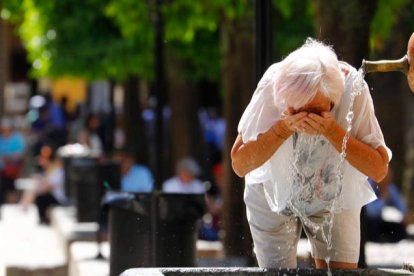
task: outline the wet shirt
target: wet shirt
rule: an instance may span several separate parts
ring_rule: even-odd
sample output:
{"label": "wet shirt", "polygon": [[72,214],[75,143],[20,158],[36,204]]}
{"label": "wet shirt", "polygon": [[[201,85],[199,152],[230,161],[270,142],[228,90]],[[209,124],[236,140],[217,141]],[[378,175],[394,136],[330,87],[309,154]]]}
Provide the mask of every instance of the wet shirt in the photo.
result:
{"label": "wet shirt", "polygon": [[[272,211],[289,215],[298,213],[309,215],[328,209],[337,212],[346,209],[358,208],[374,200],[376,196],[367,181],[367,177],[351,165],[345,159],[342,164],[340,155],[323,136],[300,134],[294,134],[284,142],[268,161],[245,176],[245,180],[248,185],[263,183],[265,196]],[[279,65],[275,64],[268,69],[259,83],[256,90],[239,123],[238,130],[242,137],[244,143],[256,140],[259,134],[266,132],[275,122],[281,118],[281,113],[285,110],[280,110],[275,103],[273,96],[273,77]],[[376,119],[372,99],[365,81],[363,88],[353,102],[353,119],[350,134],[359,140],[375,148],[383,145],[386,149],[391,160],[391,151],[386,147],[382,132]],[[348,128],[347,116],[350,108],[352,96],[355,91],[355,81],[358,77],[357,71],[348,64],[341,62],[342,66],[346,67],[348,72],[345,76],[345,90],[339,104],[331,111],[337,121],[344,129]],[[330,208],[335,203],[334,209]]]}
{"label": "wet shirt", "polygon": [[293,153],[288,164],[288,172],[289,170],[288,180],[292,187],[290,196],[287,201],[286,207],[282,211],[283,214],[288,215],[311,214],[317,211],[328,208],[334,204],[334,201],[341,192],[342,188],[339,171],[340,171],[341,159],[339,155],[332,154],[333,148],[327,139],[320,135],[310,135],[294,133],[292,139]]}

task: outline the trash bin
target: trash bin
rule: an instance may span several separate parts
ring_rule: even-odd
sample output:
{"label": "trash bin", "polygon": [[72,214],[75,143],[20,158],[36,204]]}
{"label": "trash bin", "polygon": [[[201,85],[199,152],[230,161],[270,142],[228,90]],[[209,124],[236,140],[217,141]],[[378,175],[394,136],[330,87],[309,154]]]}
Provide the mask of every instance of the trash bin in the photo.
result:
{"label": "trash bin", "polygon": [[76,209],[77,221],[80,222],[98,222],[100,215],[101,198],[102,198],[104,187],[100,180],[100,174],[98,162],[97,158],[75,158],[77,159],[72,159],[69,171],[70,185],[71,192],[73,192],[73,198]]}
{"label": "trash bin", "polygon": [[97,155],[84,146],[77,144],[71,144],[60,148],[58,152],[63,160],[65,172],[65,192],[70,204],[76,206],[77,222],[98,222],[101,218],[101,204],[105,189],[119,189],[121,180],[120,163],[109,160],[105,161],[100,161]]}
{"label": "trash bin", "polygon": [[106,203],[109,207],[109,238],[111,246],[110,253],[110,276],[118,275],[129,268],[138,267],[188,267],[195,266],[197,227],[197,222],[205,212],[205,200],[203,194],[174,194],[152,193],[106,193]]}
{"label": "trash bin", "polygon": [[[107,190],[119,191],[121,187],[121,172],[120,163],[116,161],[110,160],[106,160],[99,163],[100,183],[102,183],[106,191]],[[101,193],[101,198],[103,197],[105,193]]]}
{"label": "trash bin", "polygon": [[191,267],[195,266],[196,243],[198,230],[197,221],[202,217],[205,212],[205,199],[204,195],[196,194],[161,194],[158,200],[158,205],[157,244],[156,265],[160,267]]}
{"label": "trash bin", "polygon": [[57,154],[61,157],[63,161],[63,165],[65,173],[64,186],[64,191],[67,198],[68,198],[69,204],[74,205],[76,201],[76,188],[73,183],[78,179],[78,175],[75,168],[74,169],[72,165],[74,160],[84,159],[91,158],[97,158],[97,155],[95,154],[86,146],[77,143],[75,144],[70,144],[63,146],[58,149]]}

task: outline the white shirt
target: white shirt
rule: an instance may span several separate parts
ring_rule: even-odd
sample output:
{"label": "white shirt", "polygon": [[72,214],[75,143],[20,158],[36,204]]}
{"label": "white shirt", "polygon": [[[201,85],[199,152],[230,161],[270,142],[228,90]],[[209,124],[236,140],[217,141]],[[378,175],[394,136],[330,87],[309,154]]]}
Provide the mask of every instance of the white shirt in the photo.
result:
{"label": "white shirt", "polygon": [[64,183],[65,173],[63,168],[59,167],[54,169],[46,175],[46,178],[49,183],[53,185],[53,189],[52,193],[55,198],[59,203],[64,204],[68,201],[67,200],[64,190]]}
{"label": "white shirt", "polygon": [[180,178],[176,176],[166,180],[163,184],[163,192],[169,193],[173,193],[194,194],[201,194],[205,192],[205,187],[202,181],[195,179],[191,181],[188,183],[184,183],[179,179]]}
{"label": "white shirt", "polygon": [[[245,176],[246,184],[263,183],[266,199],[272,211],[287,214],[291,214],[290,202],[303,213],[308,215],[328,208],[336,197],[335,210],[337,213],[341,210],[359,208],[377,198],[367,181],[367,177],[351,165],[345,159],[342,166],[338,168],[340,155],[323,136],[312,136],[304,134],[298,134],[290,137],[284,142],[268,161]],[[257,88],[239,123],[238,130],[242,137],[244,143],[256,140],[258,135],[267,131],[275,122],[279,120],[283,111],[277,107],[273,98],[273,76],[278,68],[278,64],[274,64],[266,71]],[[354,117],[350,134],[357,139],[375,148],[382,146],[386,148],[390,159],[392,155],[391,151],[386,147],[383,135],[375,115],[373,103],[368,87],[364,81],[364,88],[359,96],[355,97],[353,108]],[[348,64],[340,62],[349,69],[349,74],[345,76],[345,90],[340,102],[332,111],[337,121],[346,130],[348,126],[346,119],[349,108],[353,84],[357,74],[356,70]],[[343,175],[342,183],[334,180],[342,169]],[[301,154],[294,154],[294,148]],[[291,169],[296,166],[295,170]]]}

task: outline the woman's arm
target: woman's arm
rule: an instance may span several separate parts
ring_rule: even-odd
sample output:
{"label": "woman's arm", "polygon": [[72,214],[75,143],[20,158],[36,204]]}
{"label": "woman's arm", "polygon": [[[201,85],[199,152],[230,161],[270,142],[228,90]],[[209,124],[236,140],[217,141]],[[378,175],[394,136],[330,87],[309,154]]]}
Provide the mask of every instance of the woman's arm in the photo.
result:
{"label": "woman's arm", "polygon": [[242,136],[239,134],[236,139],[231,151],[232,166],[234,171],[238,176],[243,177],[248,173],[265,163],[276,151],[285,140],[290,137],[300,122],[307,114],[306,112],[302,112],[293,115],[289,115],[285,118],[276,122],[268,131],[259,135],[256,140],[245,143],[242,140]]}
{"label": "woman's arm", "polygon": [[[350,135],[346,148],[346,160],[353,166],[363,173],[377,182],[379,182],[386,176],[388,169],[388,164],[389,160],[387,152],[385,148],[381,146],[376,149],[366,144],[351,136]],[[338,152],[342,152],[342,147],[343,139],[346,133],[346,131],[336,121],[330,112],[323,112],[321,116],[311,113],[303,120],[305,123],[301,125],[304,132],[311,134],[321,134],[325,136],[335,148]]]}

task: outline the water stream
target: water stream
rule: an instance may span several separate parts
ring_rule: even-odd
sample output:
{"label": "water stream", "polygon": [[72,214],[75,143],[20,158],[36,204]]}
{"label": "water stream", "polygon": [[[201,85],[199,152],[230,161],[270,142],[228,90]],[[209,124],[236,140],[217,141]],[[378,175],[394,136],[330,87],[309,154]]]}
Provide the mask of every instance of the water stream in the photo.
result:
{"label": "water stream", "polygon": [[[346,157],[346,151],[352,125],[354,115],[353,108],[355,97],[361,94],[365,86],[363,69],[359,69],[356,77],[353,81],[351,90],[349,106],[346,117],[346,133],[343,138],[341,151],[339,155],[332,155],[332,147],[325,137],[318,135],[311,135],[295,133],[293,139],[293,156],[289,163],[289,179],[292,184],[292,192],[287,202],[285,214],[295,216],[301,219],[302,223],[314,233],[320,232],[324,241],[326,242],[329,255],[325,260],[328,266],[328,275],[332,275],[329,264],[331,258],[332,242],[332,233],[333,221],[335,212],[341,208],[339,199],[342,191],[344,164]],[[309,219],[309,216],[322,210],[327,210],[328,214],[325,218],[322,223],[316,223]]]}

